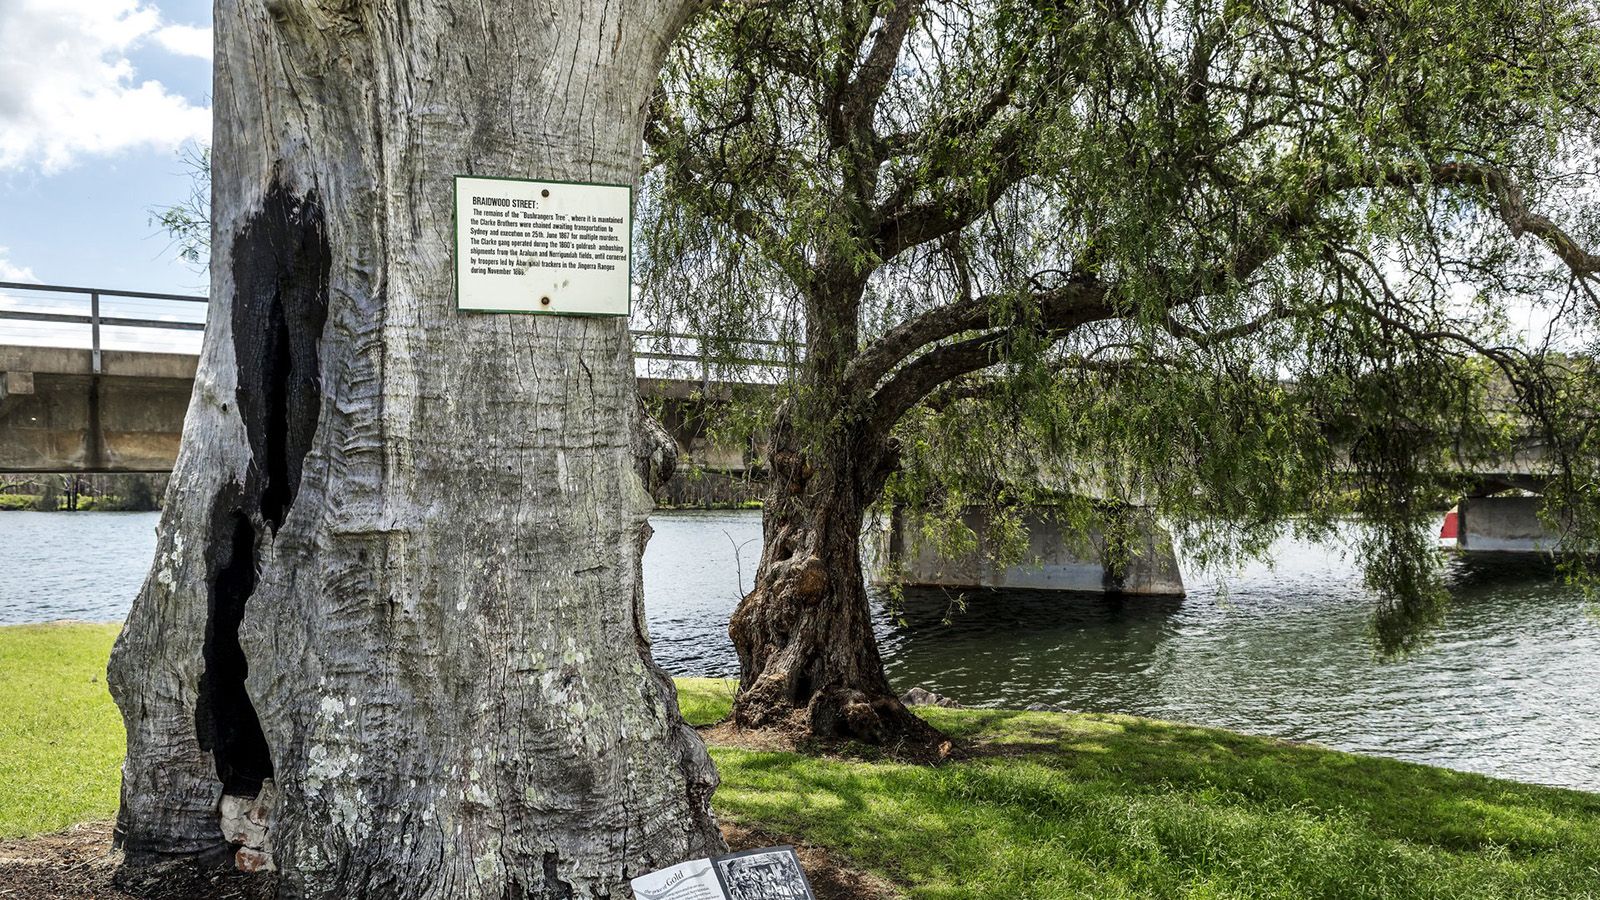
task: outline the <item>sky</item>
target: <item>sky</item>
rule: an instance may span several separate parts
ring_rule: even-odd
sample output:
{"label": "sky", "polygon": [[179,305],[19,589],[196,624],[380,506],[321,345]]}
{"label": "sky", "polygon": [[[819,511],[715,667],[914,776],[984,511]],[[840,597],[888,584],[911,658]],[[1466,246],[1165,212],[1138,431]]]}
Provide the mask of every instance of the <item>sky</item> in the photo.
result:
{"label": "sky", "polygon": [[178,203],[188,195],[190,180],[179,154],[185,145],[210,140],[211,0],[0,0],[0,281],[26,281],[159,292],[204,293],[205,277],[180,259],[151,220],[150,208]]}

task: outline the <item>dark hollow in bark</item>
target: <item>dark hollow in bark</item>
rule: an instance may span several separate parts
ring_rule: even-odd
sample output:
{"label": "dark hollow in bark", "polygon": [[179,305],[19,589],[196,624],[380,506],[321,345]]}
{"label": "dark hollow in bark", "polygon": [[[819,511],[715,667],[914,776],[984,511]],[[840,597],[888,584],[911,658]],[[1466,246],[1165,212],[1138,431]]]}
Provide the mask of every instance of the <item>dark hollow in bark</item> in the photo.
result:
{"label": "dark hollow in bark", "polygon": [[232,482],[214,498],[211,520],[211,545],[208,549],[209,586],[203,670],[196,710],[196,732],[201,748],[212,753],[224,793],[253,797],[274,771],[269,748],[245,683],[249,667],[238,636],[246,605],[255,591],[259,568],[257,519],[275,532],[282,526],[298,490],[304,459],[310,449],[320,410],[319,343],[326,320],[330,254],[319,205],[314,196],[299,199],[275,181],[264,198],[262,209],[245,225],[234,247],[232,265],[236,291],[232,308],[233,340],[238,369],[236,399],[254,460],[244,487]]}
{"label": "dark hollow in bark", "polygon": [[314,194],[298,199],[275,180],[264,198],[262,209],[246,224],[233,248],[232,267],[236,294],[232,312],[234,348],[238,367],[237,399],[261,483],[258,500],[261,516],[278,531],[299,489],[304,458],[310,450],[320,411],[319,343],[327,317],[330,255],[321,208]]}
{"label": "dark hollow in bark", "polygon": [[246,603],[255,590],[257,578],[256,530],[242,508],[245,493],[232,484],[215,499],[212,512],[212,544],[207,550],[210,586],[203,656],[204,664],[196,707],[196,735],[201,749],[211,752],[225,793],[252,796],[260,790],[263,780],[272,776],[270,753],[256,711],[244,685],[249,668],[238,637]]}

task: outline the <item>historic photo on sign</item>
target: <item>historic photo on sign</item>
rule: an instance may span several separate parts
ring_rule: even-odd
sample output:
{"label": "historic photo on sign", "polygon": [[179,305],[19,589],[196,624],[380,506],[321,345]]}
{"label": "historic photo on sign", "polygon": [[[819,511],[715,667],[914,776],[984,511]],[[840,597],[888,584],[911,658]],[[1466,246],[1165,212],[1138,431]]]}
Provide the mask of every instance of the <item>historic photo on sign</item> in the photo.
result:
{"label": "historic photo on sign", "polygon": [[813,895],[793,850],[786,847],[754,851],[714,860],[718,873],[730,900],[812,900]]}

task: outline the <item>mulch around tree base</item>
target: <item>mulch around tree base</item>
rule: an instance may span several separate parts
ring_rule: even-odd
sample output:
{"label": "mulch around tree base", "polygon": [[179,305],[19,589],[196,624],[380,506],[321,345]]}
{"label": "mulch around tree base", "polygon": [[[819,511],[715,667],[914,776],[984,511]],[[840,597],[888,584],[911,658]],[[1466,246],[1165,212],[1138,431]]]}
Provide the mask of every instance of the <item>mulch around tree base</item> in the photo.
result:
{"label": "mulch around tree base", "polygon": [[[0,841],[0,900],[148,900],[153,895],[140,891],[130,892],[112,884],[121,855],[111,849],[111,822],[81,824],[62,832],[18,840]],[[731,849],[740,850],[786,843],[795,844],[819,900],[891,900],[900,894],[886,881],[843,865],[826,850],[730,823],[722,829]],[[174,900],[257,900],[262,896],[260,879],[224,872],[207,874],[193,873],[191,882],[164,894]]]}
{"label": "mulch around tree base", "polygon": [[795,752],[817,757],[879,761],[885,760],[920,765],[936,765],[974,755],[977,749],[964,742],[958,743],[931,729],[916,742],[904,741],[888,745],[870,745],[846,739],[821,739],[811,734],[802,709],[789,716],[789,721],[757,729],[743,729],[729,719],[710,725],[697,726],[696,730],[707,744],[761,752]]}
{"label": "mulch around tree base", "polygon": [[902,895],[889,881],[846,865],[828,850],[807,844],[802,840],[776,835],[734,824],[723,823],[722,831],[732,851],[788,844],[795,846],[805,872],[819,900],[894,900]]}
{"label": "mulch around tree base", "polygon": [[260,879],[222,869],[203,870],[193,866],[180,867],[179,876],[165,880],[159,894],[140,890],[138,885],[114,885],[114,877],[123,855],[111,849],[111,822],[84,823],[60,832],[23,839],[0,842],[0,900],[153,900],[268,900],[271,888]]}

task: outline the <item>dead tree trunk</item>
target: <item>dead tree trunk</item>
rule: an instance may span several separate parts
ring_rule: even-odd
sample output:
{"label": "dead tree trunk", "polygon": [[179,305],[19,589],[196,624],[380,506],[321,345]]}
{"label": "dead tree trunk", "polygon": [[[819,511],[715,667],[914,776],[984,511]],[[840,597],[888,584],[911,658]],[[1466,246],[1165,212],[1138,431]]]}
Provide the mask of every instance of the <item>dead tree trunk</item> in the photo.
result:
{"label": "dead tree trunk", "polygon": [[699,738],[681,722],[671,681],[652,663],[640,605],[640,559],[650,502],[641,476],[654,449],[639,426],[629,337],[624,319],[458,314],[453,296],[453,174],[625,183],[636,178],[643,110],[666,45],[687,12],[685,0],[556,0],[547,4],[320,0],[220,0],[217,7],[211,318],[154,565],[113,654],[109,676],[129,736],[117,832],[131,868],[168,858],[231,854],[250,866],[277,865],[280,897],[552,898],[621,896],[628,876],[720,845],[708,804],[716,777]]}

